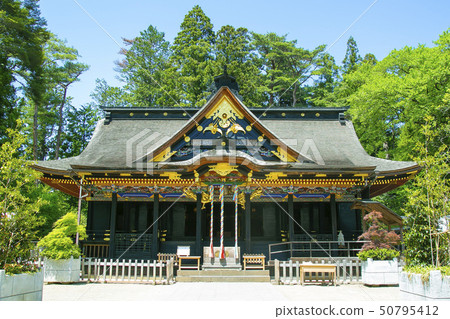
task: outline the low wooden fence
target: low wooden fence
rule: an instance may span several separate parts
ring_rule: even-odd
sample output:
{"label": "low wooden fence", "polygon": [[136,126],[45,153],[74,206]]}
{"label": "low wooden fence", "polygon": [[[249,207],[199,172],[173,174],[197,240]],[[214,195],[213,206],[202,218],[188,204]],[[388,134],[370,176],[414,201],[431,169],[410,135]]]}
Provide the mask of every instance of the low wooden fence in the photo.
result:
{"label": "low wooden fence", "polygon": [[109,254],[109,244],[102,244],[84,243],[82,247],[82,255],[86,257],[91,257],[91,258],[95,257],[100,258],[107,258]]}
{"label": "low wooden fence", "polygon": [[170,260],[165,263],[158,263],[157,261],[133,260],[118,260],[110,259],[88,258],[82,258],[81,263],[81,280],[84,280],[94,282],[120,282],[139,283],[164,284],[172,284],[174,281],[174,272],[173,261]]}
{"label": "low wooden fence", "polygon": [[[337,284],[350,283],[354,283],[361,282],[361,261],[357,258],[347,258],[337,257],[335,258],[293,258],[288,261],[280,261],[276,260],[274,261],[275,281],[278,284],[288,285],[301,284],[300,279],[300,263],[307,262],[315,264],[321,263],[322,264],[337,264],[336,278]],[[325,274],[318,273],[313,274],[306,274],[305,278],[305,282],[316,282],[320,279],[324,279]]]}
{"label": "low wooden fence", "polygon": [[269,245],[269,260],[286,260],[294,258],[303,257],[315,258],[316,257],[345,257],[350,258],[355,257],[362,247],[367,241],[324,241],[313,240],[309,241],[296,241],[276,243]]}

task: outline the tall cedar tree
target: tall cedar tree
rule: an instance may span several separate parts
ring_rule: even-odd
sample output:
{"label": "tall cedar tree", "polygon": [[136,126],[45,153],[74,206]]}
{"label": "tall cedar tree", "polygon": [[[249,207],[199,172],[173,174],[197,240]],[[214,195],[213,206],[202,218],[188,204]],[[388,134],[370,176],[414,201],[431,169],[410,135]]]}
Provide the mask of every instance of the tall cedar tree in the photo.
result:
{"label": "tall cedar tree", "polygon": [[166,93],[167,88],[164,82],[164,71],[169,67],[170,47],[170,43],[164,39],[164,33],[160,32],[153,26],[149,26],[146,30],[141,32],[139,36],[133,39],[123,39],[125,45],[130,48],[121,50],[121,54],[124,54],[124,59],[117,62],[117,69],[120,73],[121,80],[125,82],[125,88],[131,95],[131,99],[130,103],[135,106],[166,106],[173,102]]}
{"label": "tall cedar tree", "polygon": [[172,80],[175,85],[169,93],[182,105],[189,106],[202,106],[206,101],[208,94],[208,84],[212,83],[214,68],[214,58],[213,54],[215,35],[213,30],[213,26],[209,19],[204,13],[200,6],[195,6],[185,17],[181,25],[181,29],[174,41],[172,48],[173,53],[170,60],[173,66],[167,76]]}

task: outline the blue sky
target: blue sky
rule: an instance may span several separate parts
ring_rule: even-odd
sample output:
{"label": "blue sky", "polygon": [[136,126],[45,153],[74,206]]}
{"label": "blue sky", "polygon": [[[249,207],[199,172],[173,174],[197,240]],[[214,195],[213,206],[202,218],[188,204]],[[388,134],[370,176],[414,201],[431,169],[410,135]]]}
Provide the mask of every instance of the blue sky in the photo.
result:
{"label": "blue sky", "polygon": [[[41,0],[40,4],[42,16],[47,20],[49,30],[78,50],[82,57],[81,61],[90,65],[90,70],[81,75],[81,81],[71,87],[69,93],[74,99],[72,103],[76,106],[89,102],[96,78],[103,78],[111,85],[121,85],[116,76],[114,61],[120,58],[118,54],[119,48],[110,36],[121,44],[121,37],[133,38],[150,25],[165,33],[166,39],[172,42],[185,15],[195,5],[200,5],[213,24],[215,32],[223,25],[241,26],[258,33],[274,32],[278,34],[287,34],[289,40],[297,40],[300,47],[312,49],[321,44],[331,45],[372,3],[377,2],[328,51],[335,57],[337,63],[341,62],[345,54],[347,40],[351,35],[356,39],[361,56],[372,52],[379,60],[384,58],[391,50],[421,44],[431,46],[441,33],[450,27],[450,1],[446,0],[423,1],[411,0],[272,0],[248,1],[244,0],[212,1],[201,1],[179,0],[173,1],[129,0],[125,1],[109,0]],[[77,1],[108,32],[109,36],[78,6]]]}

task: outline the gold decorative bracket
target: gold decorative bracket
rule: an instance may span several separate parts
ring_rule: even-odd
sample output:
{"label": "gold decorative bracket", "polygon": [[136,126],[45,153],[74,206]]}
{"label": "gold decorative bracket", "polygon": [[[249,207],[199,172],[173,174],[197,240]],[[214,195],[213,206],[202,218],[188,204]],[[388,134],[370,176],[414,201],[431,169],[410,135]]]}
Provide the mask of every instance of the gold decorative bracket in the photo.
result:
{"label": "gold decorative bracket", "polygon": [[174,172],[164,172],[159,176],[163,177],[167,177],[172,180],[176,180],[181,178],[181,174]]}

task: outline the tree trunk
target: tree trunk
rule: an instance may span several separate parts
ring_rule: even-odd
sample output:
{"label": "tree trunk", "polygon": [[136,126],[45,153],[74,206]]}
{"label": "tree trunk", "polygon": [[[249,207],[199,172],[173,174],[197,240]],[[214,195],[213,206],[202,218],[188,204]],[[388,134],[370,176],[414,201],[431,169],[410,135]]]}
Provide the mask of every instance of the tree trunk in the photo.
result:
{"label": "tree trunk", "polygon": [[38,140],[37,142],[38,136],[38,104],[35,100],[34,102],[34,106],[33,125],[33,160],[37,160],[38,156],[37,155],[37,150]]}
{"label": "tree trunk", "polygon": [[67,93],[67,86],[62,87],[64,88],[63,99],[59,108],[59,116],[58,129],[56,141],[55,154],[55,159],[58,159],[59,157],[59,153],[61,142],[61,138],[63,123],[63,109],[65,105]]}
{"label": "tree trunk", "polygon": [[296,98],[297,84],[294,84],[294,86],[292,98],[292,107],[295,107],[297,99]]}

